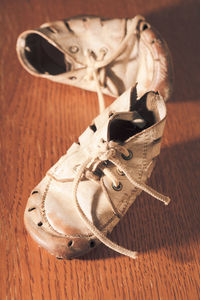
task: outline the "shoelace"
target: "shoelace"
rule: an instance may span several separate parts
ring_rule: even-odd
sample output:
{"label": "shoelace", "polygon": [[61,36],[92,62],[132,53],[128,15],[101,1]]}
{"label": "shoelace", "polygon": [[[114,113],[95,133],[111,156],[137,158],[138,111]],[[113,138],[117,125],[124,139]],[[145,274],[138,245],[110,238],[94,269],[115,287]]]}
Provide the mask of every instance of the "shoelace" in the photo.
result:
{"label": "shoelace", "polygon": [[[107,86],[114,94],[118,95],[118,91],[117,87],[110,77],[106,73],[106,66],[107,66],[119,57],[127,45],[131,37],[134,37],[132,42],[134,45],[138,32],[136,28],[139,20],[144,20],[144,18],[140,16],[136,16],[133,20],[131,25],[129,27],[129,31],[121,42],[116,50],[111,55],[104,59],[104,58],[107,53],[105,49],[101,49],[97,56],[91,49],[87,49],[86,55],[87,59],[86,72],[86,78],[95,82],[99,105],[99,109],[100,113],[104,111],[105,107],[105,103],[103,94],[102,89],[106,83]],[[73,58],[76,63],[81,64],[80,62]]]}
{"label": "shoelace", "polygon": [[133,258],[137,258],[137,252],[126,249],[113,242],[90,221],[80,206],[77,196],[78,185],[83,178],[86,178],[90,180],[99,181],[107,199],[111,205],[112,208],[115,215],[120,218],[120,216],[115,207],[108,193],[103,181],[103,176],[99,176],[95,174],[95,170],[99,167],[104,174],[110,178],[113,183],[113,187],[119,188],[121,184],[118,179],[113,172],[109,170],[107,163],[109,162],[116,166],[118,170],[124,174],[127,178],[133,185],[133,186],[142,190],[149,194],[158,200],[162,201],[166,205],[168,205],[170,201],[170,198],[159,193],[149,186],[143,182],[139,182],[135,180],[126,166],[126,164],[122,163],[118,156],[121,154],[124,159],[130,159],[131,151],[113,141],[107,142],[101,141],[97,147],[96,151],[93,152],[92,155],[81,164],[74,179],[68,178],[59,179],[48,173],[51,178],[59,182],[69,182],[73,181],[73,187],[72,191],[73,195],[73,200],[80,216],[87,226],[92,233],[105,245],[115,251],[122,254]]}

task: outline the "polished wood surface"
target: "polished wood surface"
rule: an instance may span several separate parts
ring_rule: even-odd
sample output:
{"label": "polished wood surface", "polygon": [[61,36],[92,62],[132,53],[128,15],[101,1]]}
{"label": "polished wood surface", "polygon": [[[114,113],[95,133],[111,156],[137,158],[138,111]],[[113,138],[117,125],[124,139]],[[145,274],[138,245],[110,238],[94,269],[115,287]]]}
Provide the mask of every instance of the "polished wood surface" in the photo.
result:
{"label": "polished wood surface", "polygon": [[[163,0],[158,1],[114,0],[67,0],[50,1],[28,0],[0,0],[0,107],[1,111],[0,124],[1,143],[0,202],[0,299],[32,299],[36,300],[45,299],[160,299],[196,300],[200,298],[200,175],[200,123],[200,38],[199,1]],[[35,244],[26,232],[23,222],[23,214],[27,199],[32,188],[41,180],[45,173],[58,159],[88,125],[98,112],[97,96],[93,93],[76,88],[55,83],[29,75],[20,65],[16,56],[15,47],[17,36],[24,30],[37,27],[45,22],[81,14],[98,15],[109,17],[131,17],[137,14],[142,14],[156,27],[165,38],[171,50],[174,63],[175,78],[174,93],[167,105],[168,117],[160,156],[155,170],[150,180],[153,187],[172,198],[170,205],[166,207],[143,192],[111,235],[112,240],[126,247],[140,252],[139,258],[135,261],[115,253],[102,245],[85,257],[69,261],[57,260]],[[114,100],[110,97],[106,97],[107,106]]]}

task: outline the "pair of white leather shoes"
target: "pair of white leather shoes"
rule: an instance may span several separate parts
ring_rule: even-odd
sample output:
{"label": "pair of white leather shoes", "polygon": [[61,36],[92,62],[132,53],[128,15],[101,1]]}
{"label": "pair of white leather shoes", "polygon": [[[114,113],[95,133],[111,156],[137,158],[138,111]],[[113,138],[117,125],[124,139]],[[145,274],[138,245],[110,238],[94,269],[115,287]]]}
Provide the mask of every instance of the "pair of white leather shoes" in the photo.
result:
{"label": "pair of white leather shoes", "polygon": [[[146,182],[154,167],[156,158],[160,152],[160,147],[166,119],[166,110],[165,101],[170,97],[172,88],[172,66],[168,49],[166,44],[157,32],[140,16],[130,19],[106,19],[84,16],[42,25],[39,29],[26,31],[19,36],[17,43],[17,51],[20,62],[31,74],[97,92],[99,101],[100,113],[80,137],[78,143],[74,143],[55,165],[49,170],[44,178],[33,190],[28,200],[24,217],[26,227],[33,239],[58,258],[71,258],[79,256],[89,251],[101,242],[119,253],[135,258],[136,252],[125,249],[112,242],[107,236],[125,214],[138,195],[143,191],[168,205],[170,199],[149,187]],[[109,107],[105,109],[103,93],[118,97]]]}

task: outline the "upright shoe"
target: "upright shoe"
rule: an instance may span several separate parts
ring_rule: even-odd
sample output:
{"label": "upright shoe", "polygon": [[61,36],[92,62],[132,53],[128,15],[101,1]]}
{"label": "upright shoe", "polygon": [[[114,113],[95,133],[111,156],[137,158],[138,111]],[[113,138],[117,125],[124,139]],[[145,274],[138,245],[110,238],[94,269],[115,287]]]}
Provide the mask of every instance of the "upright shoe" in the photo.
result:
{"label": "upright shoe", "polygon": [[137,89],[139,98],[148,91],[158,91],[166,101],[169,97],[172,89],[172,65],[168,48],[165,42],[154,28],[141,16],[137,16],[132,19],[105,19],[97,17],[82,16],[44,24],[39,29],[33,30],[27,30],[20,35],[17,41],[17,51],[19,60],[25,69],[32,74],[55,81],[79,87],[87,90],[98,91],[100,112],[104,111],[104,102],[101,92],[116,97],[120,95],[130,87],[138,83]]}
{"label": "upright shoe", "polygon": [[137,100],[136,88],[130,88],[109,106],[104,112],[100,114],[79,138],[79,142],[72,145],[64,156],[49,170],[44,178],[33,190],[27,204],[24,217],[26,228],[37,243],[59,258],[71,258],[79,256],[89,251],[101,242],[118,252],[134,258],[136,257],[136,252],[125,249],[112,242],[107,236],[125,214],[138,195],[143,191],[166,204],[171,200],[167,197],[162,195],[147,185],[146,182],[154,167],[156,158],[160,152],[160,146],[166,119],[166,105],[161,95],[150,91]]}

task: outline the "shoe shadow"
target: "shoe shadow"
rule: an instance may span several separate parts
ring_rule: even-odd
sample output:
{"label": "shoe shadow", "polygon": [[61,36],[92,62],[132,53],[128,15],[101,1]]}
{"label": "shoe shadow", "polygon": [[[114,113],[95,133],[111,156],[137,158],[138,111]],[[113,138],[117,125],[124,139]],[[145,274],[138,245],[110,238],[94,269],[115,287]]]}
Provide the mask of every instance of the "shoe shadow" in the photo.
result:
{"label": "shoe shadow", "polygon": [[179,101],[198,100],[200,97],[200,72],[199,74],[200,59],[199,55],[200,51],[200,41],[199,37],[200,31],[199,15],[200,9],[200,2],[195,1],[190,3],[185,2],[178,6],[174,6],[153,12],[146,16],[147,20],[159,31],[168,44],[173,59],[175,80],[174,85],[173,101]]}
{"label": "shoe shadow", "polygon": [[[153,173],[149,182],[149,185],[170,196],[172,200],[167,208],[163,204],[144,193],[140,195],[124,217],[116,227],[110,237],[115,242],[127,248],[140,253],[155,252],[162,248],[175,261],[187,262],[193,260],[193,247],[199,238],[200,232],[200,223],[199,218],[200,212],[199,199],[199,190],[200,166],[197,164],[200,151],[200,140],[196,140],[162,149],[160,157],[158,159],[156,168]],[[199,26],[199,19],[200,3],[196,1],[189,3],[185,2],[178,6],[173,6],[156,11],[145,15],[146,19],[159,31],[168,44],[173,59],[175,80],[174,85],[173,102],[199,101],[200,95],[200,75],[199,71],[200,59],[199,55],[200,51]],[[103,245],[100,246],[80,259],[86,260],[93,260],[102,259],[120,256]],[[141,11],[129,11],[128,15],[124,16],[130,18],[137,13],[144,13]]]}
{"label": "shoe shadow", "polygon": [[[143,192],[136,200],[125,216],[116,227],[110,237],[115,242],[127,248],[140,253],[155,252],[163,247],[166,255],[176,261],[187,262],[193,260],[193,247],[198,241],[200,233],[200,223],[199,218],[200,214],[199,197],[198,193],[199,189],[200,167],[196,162],[200,152],[200,140],[195,140],[190,142],[162,149],[161,154],[157,162],[157,165],[149,181],[149,185],[170,196],[171,200],[169,205],[165,206],[160,202],[154,199]],[[81,258],[84,260],[93,260],[102,259],[119,256],[120,255],[110,250],[101,244],[97,249]]]}

